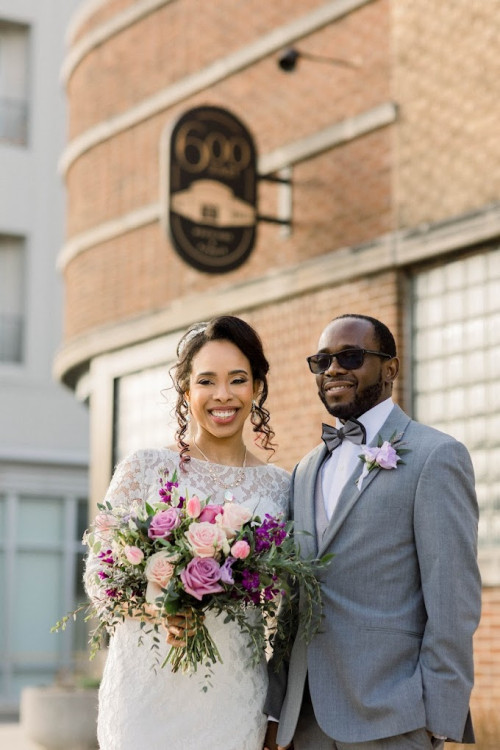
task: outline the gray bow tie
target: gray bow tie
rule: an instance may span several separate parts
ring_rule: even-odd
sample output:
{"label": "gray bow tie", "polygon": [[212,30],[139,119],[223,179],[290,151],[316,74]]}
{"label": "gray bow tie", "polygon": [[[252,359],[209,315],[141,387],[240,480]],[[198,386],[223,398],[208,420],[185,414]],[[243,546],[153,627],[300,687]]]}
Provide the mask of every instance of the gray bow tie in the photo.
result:
{"label": "gray bow tie", "polygon": [[323,429],[322,438],[329,452],[331,452],[340,445],[343,440],[346,439],[356,444],[362,444],[366,442],[366,431],[364,427],[358,420],[351,418],[339,429],[326,424],[321,425]]}

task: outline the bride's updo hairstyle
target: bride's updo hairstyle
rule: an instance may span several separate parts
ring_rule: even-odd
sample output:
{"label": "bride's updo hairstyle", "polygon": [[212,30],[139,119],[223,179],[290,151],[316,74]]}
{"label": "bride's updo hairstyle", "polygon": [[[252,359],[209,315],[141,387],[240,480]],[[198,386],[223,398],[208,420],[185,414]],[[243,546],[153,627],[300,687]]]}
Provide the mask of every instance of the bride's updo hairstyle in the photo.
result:
{"label": "bride's updo hairstyle", "polygon": [[206,322],[197,323],[190,327],[179,342],[177,349],[177,361],[170,373],[178,395],[175,409],[178,425],[176,439],[180,449],[182,466],[190,457],[185,455],[190,445],[185,441],[189,418],[189,405],[186,399],[194,357],[207,342],[221,340],[228,341],[235,345],[246,357],[250,363],[253,380],[260,382],[260,389],[252,408],[250,421],[257,436],[256,440],[262,448],[274,452],[273,442],[274,432],[269,424],[270,415],[264,404],[268,395],[267,374],[269,370],[269,364],[264,354],[261,339],[255,330],[246,322],[236,316],[221,316]]}

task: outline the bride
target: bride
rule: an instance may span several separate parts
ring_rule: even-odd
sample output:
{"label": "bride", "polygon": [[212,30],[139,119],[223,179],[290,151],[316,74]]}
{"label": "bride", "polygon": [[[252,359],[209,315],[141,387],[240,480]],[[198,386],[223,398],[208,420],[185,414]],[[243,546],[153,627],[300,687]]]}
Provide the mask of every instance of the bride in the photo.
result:
{"label": "bride", "polygon": [[[178,424],[176,448],[160,450],[141,450],[128,457],[117,467],[106,496],[106,502],[123,505],[157,501],[160,471],[179,472],[179,486],[193,487],[213,504],[223,504],[228,492],[239,503],[263,517],[265,513],[288,515],[289,473],[264,462],[247,449],[243,434],[245,424],[249,419],[261,448],[271,452],[274,433],[269,425],[269,414],[266,408],[268,364],[258,335],[246,322],[233,316],[223,316],[190,328],[179,343],[173,378],[178,395],[176,409]],[[139,646],[140,623],[138,619],[126,618],[111,638],[99,696],[98,735],[100,750],[216,750],[261,750],[267,722],[262,710],[267,688],[265,655],[257,667],[249,665],[250,650],[236,622],[225,623],[209,611],[205,622],[219,650],[223,662],[214,664],[211,686],[203,692],[200,674],[172,673],[169,666],[153,671],[149,637],[143,634],[143,645]],[[103,588],[96,573],[97,560],[90,555],[87,561],[85,581],[88,594],[97,605]],[[159,645],[165,655],[176,640],[178,617],[165,622],[169,637]]]}

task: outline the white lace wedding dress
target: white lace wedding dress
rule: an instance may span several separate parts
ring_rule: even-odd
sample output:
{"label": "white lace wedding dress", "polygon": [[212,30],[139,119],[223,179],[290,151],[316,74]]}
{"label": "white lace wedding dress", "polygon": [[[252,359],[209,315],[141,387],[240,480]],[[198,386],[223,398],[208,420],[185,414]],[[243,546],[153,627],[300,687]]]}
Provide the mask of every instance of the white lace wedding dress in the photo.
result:
{"label": "white lace wedding dress", "polygon": [[[247,750],[261,750],[267,719],[262,710],[267,688],[266,662],[264,655],[258,668],[248,665],[249,650],[245,638],[235,622],[224,624],[222,618],[213,616],[209,613],[205,621],[224,661],[213,666],[212,686],[202,692],[203,669],[195,674],[172,673],[169,666],[153,671],[154,657],[150,651],[151,641],[145,635],[143,645],[138,645],[139,621],[129,619],[119,625],[111,639],[99,695],[98,735],[100,750]],[[140,451],[125,459],[117,468],[105,499],[113,504],[128,505],[137,500],[154,502],[158,500],[160,469],[178,470],[179,456],[176,452],[166,449]],[[288,507],[289,474],[274,466],[245,467],[243,482],[230,490],[237,501],[263,517],[265,513],[286,515]],[[212,503],[223,504],[225,490],[213,481],[208,472],[206,463],[192,458],[185,472],[179,472],[179,488],[187,486],[203,497],[210,495]],[[89,556],[85,576],[87,592],[94,601],[99,602],[100,588],[96,573],[96,560]],[[236,481],[241,468],[213,465],[226,485]],[[169,648],[162,637],[161,650],[165,656]]]}

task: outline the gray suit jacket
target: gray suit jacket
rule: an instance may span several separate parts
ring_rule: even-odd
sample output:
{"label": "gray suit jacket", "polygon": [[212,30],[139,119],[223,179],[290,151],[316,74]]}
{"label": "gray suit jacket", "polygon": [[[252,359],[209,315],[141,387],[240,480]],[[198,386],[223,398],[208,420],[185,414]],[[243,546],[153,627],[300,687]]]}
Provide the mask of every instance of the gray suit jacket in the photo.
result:
{"label": "gray suit jacket", "polygon": [[339,504],[321,540],[315,538],[314,495],[317,476],[327,451],[320,445],[302,460],[294,471],[292,504],[296,530],[311,534],[297,537],[303,556],[331,553],[335,556],[321,578],[324,608],[323,628],[308,647],[300,637],[294,643],[286,681],[280,680],[270,668],[270,688],[266,709],[271,715],[280,716],[278,744],[291,742],[298,719],[306,676],[317,721],[327,735],[342,742],[361,742],[400,734],[423,727],[461,743],[474,741],[468,708],[473,681],[472,637],[480,618],[481,583],[477,563],[477,533],[478,511],[471,460],[465,447],[450,436],[414,422],[396,405],[379,434],[387,441],[396,433],[408,451],[395,470],[373,469],[365,479],[360,492],[354,482],[364,468],[361,461],[340,495]]}

